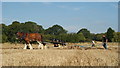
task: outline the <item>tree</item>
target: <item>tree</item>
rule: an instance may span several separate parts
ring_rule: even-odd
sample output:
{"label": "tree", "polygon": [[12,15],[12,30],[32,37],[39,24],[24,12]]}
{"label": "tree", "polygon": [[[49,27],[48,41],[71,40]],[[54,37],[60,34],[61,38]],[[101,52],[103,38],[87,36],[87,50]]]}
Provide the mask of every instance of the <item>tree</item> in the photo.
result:
{"label": "tree", "polygon": [[2,41],[2,24],[0,24],[0,44]]}
{"label": "tree", "polygon": [[91,39],[94,40],[95,40],[95,35],[97,34],[91,33]]}
{"label": "tree", "polygon": [[34,22],[28,21],[29,22],[22,23],[21,26],[21,31],[20,29],[21,32],[30,33],[40,33],[44,32],[44,30],[42,26],[38,25]]}
{"label": "tree", "polygon": [[120,42],[120,32],[117,32],[117,42]]}
{"label": "tree", "polygon": [[9,41],[6,39],[8,39],[7,36],[7,26],[4,24],[0,24],[0,29],[1,27],[0,32],[0,41],[1,39],[0,43],[2,40],[2,43]]}
{"label": "tree", "polygon": [[55,35],[45,34],[43,36],[43,41],[51,42],[52,39],[55,38]]}
{"label": "tree", "polygon": [[[7,26],[6,28],[6,25],[3,24],[3,28],[2,26],[3,30],[3,34],[4,32],[3,37],[3,39],[6,38],[9,40],[9,42],[15,42],[16,40],[16,33],[18,32],[31,33],[44,33],[44,30],[41,25],[38,25],[34,22],[29,21],[24,23],[21,23],[17,21],[13,21],[15,22],[12,22],[12,24]],[[7,36],[8,37],[6,37],[6,36]]]}
{"label": "tree", "polygon": [[99,34],[95,34],[94,39],[94,40],[98,41],[102,41],[102,36],[106,33],[101,33]]}
{"label": "tree", "polygon": [[3,33],[1,37],[0,35],[1,38],[2,36],[2,43],[4,43],[8,41],[8,39],[6,35],[4,34]]}
{"label": "tree", "polygon": [[64,29],[63,28],[62,26],[58,25],[53,25],[53,26],[48,28],[48,29],[45,30],[45,34],[58,35],[63,34],[68,32]]}
{"label": "tree", "polygon": [[107,35],[108,41],[108,42],[112,42],[113,36],[114,38],[114,32],[115,32],[110,26],[107,30],[106,37]]}
{"label": "tree", "polygon": [[116,42],[120,42],[120,32],[114,32],[114,37],[112,41]]}
{"label": "tree", "polygon": [[14,23],[13,21],[11,25],[8,25],[6,32],[7,30],[7,34],[6,34],[8,38],[8,41],[14,43],[16,40],[16,34],[20,29],[20,22],[16,21],[14,21]]}
{"label": "tree", "polygon": [[76,42],[79,42],[77,34],[73,33],[69,33],[68,35],[67,33],[67,40],[65,41],[74,43]]}
{"label": "tree", "polygon": [[86,39],[83,34],[83,33],[80,32],[78,35],[79,37],[79,42],[84,42]]}
{"label": "tree", "polygon": [[85,38],[83,34],[81,33],[78,34],[74,33],[70,33],[65,36],[66,40],[66,42],[70,42],[74,43],[83,42],[85,41]]}
{"label": "tree", "polygon": [[55,35],[55,38],[60,40],[65,41],[67,40],[67,34],[61,34],[59,35]]}
{"label": "tree", "polygon": [[44,29],[41,25],[37,25],[38,29],[39,29],[38,32],[39,33],[43,33],[44,35],[45,30]]}
{"label": "tree", "polygon": [[77,34],[82,33],[83,33],[83,34],[86,39],[86,41],[88,41],[92,38],[91,37],[90,31],[85,28],[83,28],[77,32]]}

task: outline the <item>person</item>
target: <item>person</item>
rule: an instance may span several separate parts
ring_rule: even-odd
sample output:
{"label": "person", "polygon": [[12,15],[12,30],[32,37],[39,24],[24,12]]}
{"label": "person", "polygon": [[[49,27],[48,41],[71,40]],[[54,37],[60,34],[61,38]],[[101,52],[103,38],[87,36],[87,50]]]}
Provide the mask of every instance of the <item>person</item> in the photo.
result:
{"label": "person", "polygon": [[92,47],[95,47],[95,42],[96,41],[92,40]]}
{"label": "person", "polygon": [[102,38],[103,47],[106,49],[107,49],[107,41],[108,41],[105,35],[103,35]]}

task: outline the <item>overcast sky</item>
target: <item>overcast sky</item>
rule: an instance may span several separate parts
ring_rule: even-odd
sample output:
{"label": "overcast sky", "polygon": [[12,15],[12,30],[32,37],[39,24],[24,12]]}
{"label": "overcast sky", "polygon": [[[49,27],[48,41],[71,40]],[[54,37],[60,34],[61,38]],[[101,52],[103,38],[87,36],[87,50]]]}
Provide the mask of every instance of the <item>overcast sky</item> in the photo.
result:
{"label": "overcast sky", "polygon": [[52,26],[56,24],[60,25],[64,28],[69,32],[76,32],[82,28],[86,28],[91,31],[89,32],[95,33],[99,33],[106,32],[109,27],[113,28],[116,31],[118,31],[118,2],[3,2],[2,5],[2,15],[3,23],[7,24],[8,25],[12,23],[14,21],[18,21],[23,23],[28,21],[32,21],[37,23],[38,24],[43,26],[43,28],[47,29],[47,28]]}

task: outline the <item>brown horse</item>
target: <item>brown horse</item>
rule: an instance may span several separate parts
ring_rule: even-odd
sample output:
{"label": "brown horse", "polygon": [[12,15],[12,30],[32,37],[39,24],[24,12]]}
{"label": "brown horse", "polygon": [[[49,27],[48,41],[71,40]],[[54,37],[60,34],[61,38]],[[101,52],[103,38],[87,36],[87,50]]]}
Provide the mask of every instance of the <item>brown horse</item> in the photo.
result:
{"label": "brown horse", "polygon": [[[30,42],[35,41],[37,41],[39,44],[38,48],[41,49],[39,48],[43,49],[43,43],[42,45],[43,42],[42,37],[43,36],[38,33],[27,33],[17,32],[18,39],[24,40],[26,42],[24,48],[25,50],[27,48],[27,44],[30,48],[31,49],[33,49],[30,43]],[[46,47],[46,46],[45,45],[45,47]]]}

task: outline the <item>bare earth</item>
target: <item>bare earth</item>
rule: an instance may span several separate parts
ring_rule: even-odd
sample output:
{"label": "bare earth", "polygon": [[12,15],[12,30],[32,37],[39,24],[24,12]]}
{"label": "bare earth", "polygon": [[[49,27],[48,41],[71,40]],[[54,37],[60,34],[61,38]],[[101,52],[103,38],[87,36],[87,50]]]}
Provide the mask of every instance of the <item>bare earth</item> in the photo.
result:
{"label": "bare earth", "polygon": [[[3,46],[0,49],[2,49],[2,65],[5,66],[118,66],[118,45],[114,44],[108,44],[108,48],[110,49],[106,50],[101,46],[98,46],[93,48],[85,49],[86,48],[76,49],[78,48],[70,49],[68,47],[70,45],[77,45],[75,44],[68,44],[67,47],[60,48],[55,48],[51,45],[46,45],[50,48],[42,50],[41,49],[37,49],[37,45],[33,45],[34,50],[33,48],[33,50],[26,49],[28,50],[21,49],[25,46],[22,44],[16,44],[18,45],[6,43],[1,45]],[[82,45],[84,44],[80,44],[78,45]],[[83,45],[87,45],[89,44],[85,44]]]}

